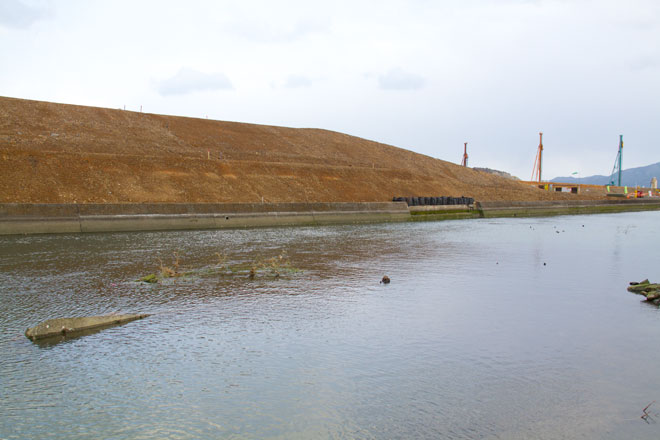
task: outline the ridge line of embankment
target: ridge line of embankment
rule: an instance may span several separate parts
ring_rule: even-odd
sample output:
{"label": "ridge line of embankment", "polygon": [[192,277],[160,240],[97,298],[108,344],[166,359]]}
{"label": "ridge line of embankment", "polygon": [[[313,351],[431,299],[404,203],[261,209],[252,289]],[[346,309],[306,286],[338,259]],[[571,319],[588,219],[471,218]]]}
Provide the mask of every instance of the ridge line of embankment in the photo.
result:
{"label": "ridge line of embankment", "polygon": [[660,199],[543,201],[527,202],[476,202],[474,206],[465,205],[430,207],[408,207],[405,202],[264,203],[157,203],[135,204],[34,204],[0,203],[0,235],[137,231],[242,228],[280,226],[342,224],[501,217],[521,217],[607,213],[629,211],[660,210]]}

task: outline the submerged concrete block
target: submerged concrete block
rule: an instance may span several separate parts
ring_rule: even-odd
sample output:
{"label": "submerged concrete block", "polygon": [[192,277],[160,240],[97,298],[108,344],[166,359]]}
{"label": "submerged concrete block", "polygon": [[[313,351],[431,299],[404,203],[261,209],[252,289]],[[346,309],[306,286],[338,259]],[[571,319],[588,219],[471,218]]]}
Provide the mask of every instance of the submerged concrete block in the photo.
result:
{"label": "submerged concrete block", "polygon": [[121,315],[111,315],[84,317],[59,318],[48,320],[26,330],[25,335],[33,341],[60,335],[71,335],[81,331],[110,326],[117,325],[144,318],[150,315],[146,314],[125,314]]}

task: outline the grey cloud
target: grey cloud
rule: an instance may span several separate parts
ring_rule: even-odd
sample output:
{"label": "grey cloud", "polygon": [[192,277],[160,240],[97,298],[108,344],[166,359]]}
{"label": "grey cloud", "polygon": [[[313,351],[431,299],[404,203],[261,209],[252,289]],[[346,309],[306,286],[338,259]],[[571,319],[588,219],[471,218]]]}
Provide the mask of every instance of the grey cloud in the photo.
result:
{"label": "grey cloud", "polygon": [[650,56],[646,56],[640,57],[632,61],[630,65],[631,69],[635,70],[639,70],[654,69],[660,67],[660,58],[651,54]]}
{"label": "grey cloud", "polygon": [[312,84],[312,80],[307,77],[299,75],[289,75],[286,80],[284,84],[284,88],[295,88],[310,87]]}
{"label": "grey cloud", "polygon": [[178,73],[169,79],[163,80],[158,83],[158,92],[163,96],[187,94],[200,91],[208,91],[226,89],[233,89],[233,85],[225,74],[221,73],[205,73],[186,68],[181,68]]}
{"label": "grey cloud", "polygon": [[415,74],[406,72],[400,68],[394,68],[384,74],[378,76],[379,88],[386,90],[414,90],[422,88],[425,84],[425,80],[422,76]]}
{"label": "grey cloud", "polygon": [[23,29],[30,27],[36,21],[49,15],[47,11],[34,8],[27,5],[19,0],[2,0],[0,3],[0,27]]}

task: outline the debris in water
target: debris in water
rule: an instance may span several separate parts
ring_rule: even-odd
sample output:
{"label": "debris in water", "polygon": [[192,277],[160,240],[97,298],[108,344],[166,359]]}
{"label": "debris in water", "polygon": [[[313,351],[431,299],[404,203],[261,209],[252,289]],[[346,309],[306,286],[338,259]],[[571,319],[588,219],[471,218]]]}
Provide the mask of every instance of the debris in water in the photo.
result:
{"label": "debris in water", "polygon": [[641,295],[645,297],[647,301],[655,304],[660,306],[660,284],[650,283],[648,279],[646,279],[640,282],[630,282],[627,290],[630,292]]}
{"label": "debris in water", "polygon": [[644,420],[648,422],[647,418],[648,419],[651,416],[647,411],[650,406],[657,401],[654,400],[646,406],[643,410],[643,415],[640,417]]}
{"label": "debris in water", "polygon": [[139,281],[147,283],[157,283],[158,281],[157,275],[155,274],[150,274],[140,278]]}

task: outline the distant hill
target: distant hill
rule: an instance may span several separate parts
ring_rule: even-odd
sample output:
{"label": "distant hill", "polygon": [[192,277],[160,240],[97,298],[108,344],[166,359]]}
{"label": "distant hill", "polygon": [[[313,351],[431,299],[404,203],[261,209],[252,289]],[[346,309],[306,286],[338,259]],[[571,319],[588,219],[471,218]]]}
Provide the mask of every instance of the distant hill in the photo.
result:
{"label": "distant hill", "polygon": [[[648,187],[653,176],[660,180],[660,162],[654,164],[642,167],[632,168],[623,170],[622,175],[622,185],[627,186],[639,186]],[[612,179],[612,176],[593,175],[595,176],[581,177],[576,179],[575,177],[557,177],[551,180],[551,182],[572,183],[578,183],[600,185],[608,185]],[[616,182],[616,176],[614,176],[615,184]]]}

